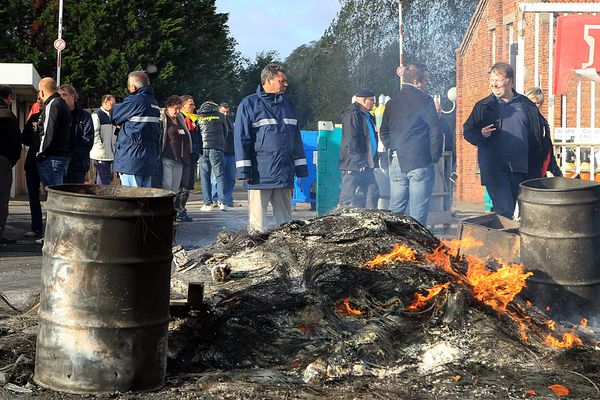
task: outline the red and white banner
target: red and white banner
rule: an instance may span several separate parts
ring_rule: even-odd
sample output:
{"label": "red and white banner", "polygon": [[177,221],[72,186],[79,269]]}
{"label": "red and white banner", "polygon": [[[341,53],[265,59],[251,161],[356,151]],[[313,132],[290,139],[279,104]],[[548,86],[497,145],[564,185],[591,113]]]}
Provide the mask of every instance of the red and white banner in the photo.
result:
{"label": "red and white banner", "polygon": [[566,94],[568,82],[571,72],[575,70],[596,68],[596,71],[600,71],[600,16],[582,15],[559,16],[557,25],[556,38],[555,63],[553,88],[555,94],[559,95]]}

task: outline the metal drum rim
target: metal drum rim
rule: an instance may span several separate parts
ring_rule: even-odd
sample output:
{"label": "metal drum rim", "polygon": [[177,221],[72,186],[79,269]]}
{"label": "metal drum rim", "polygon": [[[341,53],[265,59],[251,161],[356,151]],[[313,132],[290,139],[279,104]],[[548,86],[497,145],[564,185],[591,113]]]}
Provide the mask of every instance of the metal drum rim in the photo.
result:
{"label": "metal drum rim", "polygon": [[[63,184],[61,185],[56,185],[48,186],[46,189],[48,193],[52,193],[58,195],[79,197],[96,199],[119,200],[138,200],[142,199],[147,200],[156,199],[173,198],[177,195],[174,192],[163,189],[135,187],[135,189],[139,190],[142,195],[130,196],[115,196],[81,193],[66,191],[60,188],[73,187],[105,187],[108,185],[82,184]],[[159,195],[143,196],[143,195],[144,190]],[[121,190],[126,187],[120,186]]]}
{"label": "metal drum rim", "polygon": [[[35,384],[43,388],[55,391],[71,394],[83,395],[96,394],[102,394],[113,393],[120,389],[104,390],[95,390],[81,391],[73,390],[69,388],[65,388],[44,383],[38,379],[34,373],[33,380]],[[137,389],[134,391],[138,393],[143,393],[154,392],[159,390],[163,388],[166,384],[166,378],[160,385],[152,388]]]}
{"label": "metal drum rim", "polygon": [[554,177],[546,177],[544,178],[538,178],[530,179],[520,183],[521,193],[523,190],[528,191],[547,193],[552,192],[572,192],[589,190],[595,188],[600,188],[600,183],[591,181],[581,180],[577,180],[585,186],[574,188],[538,188],[529,186],[530,183],[543,181],[546,180],[562,180],[570,178]]}

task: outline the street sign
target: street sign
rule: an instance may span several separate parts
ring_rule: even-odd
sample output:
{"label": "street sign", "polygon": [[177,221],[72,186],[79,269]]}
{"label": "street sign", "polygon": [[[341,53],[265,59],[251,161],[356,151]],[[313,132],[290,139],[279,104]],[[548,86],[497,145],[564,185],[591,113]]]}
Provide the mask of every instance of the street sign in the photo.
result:
{"label": "street sign", "polygon": [[59,51],[65,50],[66,44],[65,40],[61,39],[56,39],[54,42],[54,48]]}

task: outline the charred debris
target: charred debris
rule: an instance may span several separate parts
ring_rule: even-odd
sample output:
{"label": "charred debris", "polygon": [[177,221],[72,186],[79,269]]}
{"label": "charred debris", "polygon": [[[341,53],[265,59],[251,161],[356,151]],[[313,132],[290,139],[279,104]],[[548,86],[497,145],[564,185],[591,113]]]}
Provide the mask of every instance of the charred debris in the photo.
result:
{"label": "charred debris", "polygon": [[170,339],[171,371],[224,371],[227,375],[252,371],[277,375],[285,382],[316,387],[332,395],[331,389],[359,383],[378,390],[386,396],[401,396],[405,398],[430,398],[471,396],[496,397],[557,396],[551,385],[564,385],[571,398],[600,398],[597,382],[600,370],[597,360],[596,330],[582,321],[578,326],[553,320],[519,294],[530,275],[521,265],[505,264],[500,260],[461,256],[459,249],[478,245],[476,239],[442,243],[410,217],[386,211],[345,208],[308,221],[295,221],[261,236],[222,232],[216,242],[192,255],[199,263],[198,267],[172,277],[172,291],[183,298],[187,281],[204,283],[205,311],[174,318]]}
{"label": "charred debris", "polygon": [[[441,242],[410,217],[386,211],[341,208],[327,215],[306,221],[295,221],[262,235],[250,236],[241,232],[221,232],[215,243],[184,255],[179,247],[176,256],[185,258],[172,274],[172,298],[186,299],[189,281],[204,287],[204,300],[200,308],[172,307],[169,337],[168,381],[165,390],[152,394],[128,394],[126,399],[159,398],[402,398],[406,399],[473,398],[600,398],[600,364],[598,360],[597,329],[582,322],[576,325],[554,321],[520,294],[529,276],[523,266],[459,254],[464,247],[477,245],[477,241]],[[18,387],[31,388],[36,328],[35,311],[16,315],[7,309],[0,323],[0,378]]]}

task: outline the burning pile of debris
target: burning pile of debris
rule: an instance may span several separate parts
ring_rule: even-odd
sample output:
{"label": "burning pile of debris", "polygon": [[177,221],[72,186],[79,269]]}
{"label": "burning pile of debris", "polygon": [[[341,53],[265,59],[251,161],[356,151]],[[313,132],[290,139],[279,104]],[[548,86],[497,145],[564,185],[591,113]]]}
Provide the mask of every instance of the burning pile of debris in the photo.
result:
{"label": "burning pile of debris", "polygon": [[[147,398],[279,398],[347,397],[388,398],[507,398],[539,397],[600,398],[597,330],[582,321],[578,326],[554,321],[520,295],[530,274],[520,265],[462,255],[459,250],[478,245],[477,240],[442,242],[408,216],[384,211],[343,208],[325,216],[307,221],[295,221],[260,236],[223,232],[211,246],[186,253],[179,248],[172,280],[172,297],[186,298],[189,281],[204,286],[204,303],[200,309],[172,308],[169,338],[168,389],[155,394],[126,395],[128,399]],[[9,372],[17,371],[21,379],[32,372],[34,334],[30,323],[20,335],[16,325],[25,321],[13,318],[0,321],[0,352]]]}
{"label": "burning pile of debris", "polygon": [[600,396],[595,380],[600,377],[595,330],[582,321],[579,326],[553,321],[519,294],[530,275],[521,265],[504,263],[500,260],[461,256],[458,249],[478,245],[476,241],[440,242],[412,219],[400,214],[374,210],[340,209],[326,216],[307,221],[296,221],[259,237],[223,233],[216,243],[191,255],[200,262],[198,267],[173,276],[173,291],[183,297],[189,281],[203,282],[206,311],[177,317],[171,327],[170,346],[172,371],[194,371],[206,374],[202,386],[207,394],[226,394],[228,389],[212,385],[207,377],[227,371],[228,380],[239,371],[238,380],[255,382],[257,375],[270,377],[270,381],[316,388],[331,397],[337,388],[356,383],[389,396],[434,398],[470,395],[519,397],[537,395],[565,395],[580,398]]}

